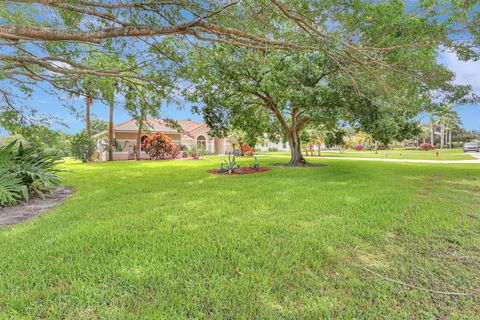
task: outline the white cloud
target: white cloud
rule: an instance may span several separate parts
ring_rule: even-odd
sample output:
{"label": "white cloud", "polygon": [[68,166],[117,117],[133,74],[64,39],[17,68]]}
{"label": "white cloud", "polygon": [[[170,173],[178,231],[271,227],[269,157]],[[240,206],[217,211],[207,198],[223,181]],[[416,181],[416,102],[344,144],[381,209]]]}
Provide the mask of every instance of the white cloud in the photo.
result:
{"label": "white cloud", "polygon": [[455,83],[460,84],[471,85],[473,90],[476,94],[480,94],[480,61],[460,61],[455,53],[451,52],[444,52],[440,54],[439,61],[441,63],[456,74]]}

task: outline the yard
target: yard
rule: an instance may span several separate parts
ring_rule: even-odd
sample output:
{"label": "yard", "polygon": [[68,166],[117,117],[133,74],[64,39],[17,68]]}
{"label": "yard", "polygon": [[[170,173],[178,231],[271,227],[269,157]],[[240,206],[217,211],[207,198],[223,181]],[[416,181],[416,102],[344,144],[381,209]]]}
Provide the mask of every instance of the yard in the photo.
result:
{"label": "yard", "polygon": [[[223,176],[207,174],[206,170],[218,167],[221,158],[212,157],[198,161],[153,161],[80,164],[72,163],[63,164],[65,184],[76,187],[77,193],[64,204],[26,223],[0,229],[0,318],[65,318],[69,319],[178,318],[272,318],[316,319],[334,317],[346,319],[413,318],[479,318],[480,313],[480,167],[475,164],[416,164],[327,160],[309,160],[325,163],[325,167],[301,168],[276,167],[265,173],[241,176]],[[269,155],[261,157],[262,164],[286,162],[286,158]],[[252,159],[242,159],[242,165],[247,165]]]}
{"label": "yard", "polygon": [[[432,160],[436,160],[440,161],[445,160],[473,160],[477,159],[470,154],[472,153],[464,153],[462,149],[440,149],[428,151],[412,150],[397,148],[396,149],[380,150],[376,153],[371,150],[360,151],[352,150],[345,150],[342,154],[337,150],[329,150],[321,151],[321,156],[325,157],[360,158],[371,158],[394,159]],[[273,154],[281,156],[290,156],[290,152],[283,152],[274,152]],[[264,152],[260,152],[259,155],[267,155],[272,153]],[[314,152],[314,156],[316,156],[317,152]],[[436,154],[438,152],[438,157]],[[303,152],[304,156],[305,152]]]}

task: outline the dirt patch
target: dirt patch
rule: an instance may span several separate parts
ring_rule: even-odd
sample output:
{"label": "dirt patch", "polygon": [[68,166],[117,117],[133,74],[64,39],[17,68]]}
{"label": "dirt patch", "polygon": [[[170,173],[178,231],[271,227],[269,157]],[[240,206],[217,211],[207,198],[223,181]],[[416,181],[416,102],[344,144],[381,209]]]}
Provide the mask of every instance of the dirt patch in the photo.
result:
{"label": "dirt patch", "polygon": [[276,163],[271,165],[274,166],[285,167],[294,168],[301,168],[318,167],[322,167],[326,166],[326,164],[320,163],[312,163],[306,162],[308,163],[300,164],[296,164],[280,163]]}
{"label": "dirt patch", "polygon": [[[232,175],[254,174],[265,172],[271,170],[271,168],[261,168],[257,169],[245,168],[241,168],[233,173]],[[228,172],[223,171],[218,169],[214,169],[212,170],[208,170],[208,173],[215,174],[224,175],[228,175]]]}
{"label": "dirt patch", "polygon": [[10,225],[17,224],[30,219],[43,212],[54,207],[58,204],[61,203],[67,198],[74,193],[74,189],[69,187],[58,186],[52,194],[48,195],[43,199],[37,197],[33,197],[27,202],[21,202],[17,205],[0,208],[0,227]]}

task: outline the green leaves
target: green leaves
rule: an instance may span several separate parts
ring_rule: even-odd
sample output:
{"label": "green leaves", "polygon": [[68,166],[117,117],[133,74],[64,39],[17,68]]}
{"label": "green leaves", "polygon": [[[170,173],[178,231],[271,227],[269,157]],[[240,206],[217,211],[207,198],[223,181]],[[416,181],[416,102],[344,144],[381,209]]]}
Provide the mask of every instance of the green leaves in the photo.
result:
{"label": "green leaves", "polygon": [[0,149],[0,206],[16,203],[20,199],[28,200],[30,192],[34,193],[43,198],[46,192],[51,192],[54,186],[59,184],[62,180],[57,176],[55,167],[59,158],[51,155],[47,154],[35,147],[24,147],[21,143],[17,146],[15,140]]}

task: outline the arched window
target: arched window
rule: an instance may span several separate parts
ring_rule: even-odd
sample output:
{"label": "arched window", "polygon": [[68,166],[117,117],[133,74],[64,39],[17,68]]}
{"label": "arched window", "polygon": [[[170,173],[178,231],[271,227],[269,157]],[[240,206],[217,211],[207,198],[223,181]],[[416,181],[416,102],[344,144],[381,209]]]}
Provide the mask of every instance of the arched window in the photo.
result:
{"label": "arched window", "polygon": [[197,145],[202,148],[206,149],[206,140],[205,136],[201,135],[197,137]]}
{"label": "arched window", "polygon": [[147,135],[145,135],[141,137],[141,151],[144,151],[143,146],[144,141],[147,137]]}

